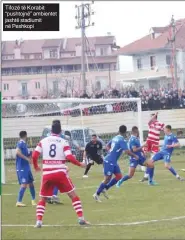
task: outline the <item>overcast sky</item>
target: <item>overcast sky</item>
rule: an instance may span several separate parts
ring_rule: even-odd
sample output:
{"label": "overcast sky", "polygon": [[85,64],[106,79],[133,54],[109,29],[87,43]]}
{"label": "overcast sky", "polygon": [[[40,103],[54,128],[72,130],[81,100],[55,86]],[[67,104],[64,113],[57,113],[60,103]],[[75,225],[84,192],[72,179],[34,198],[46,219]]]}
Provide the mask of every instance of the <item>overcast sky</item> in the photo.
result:
{"label": "overcast sky", "polygon": [[[164,26],[169,24],[172,14],[176,20],[178,19],[185,18],[185,1],[177,2],[179,1],[169,2],[165,1],[165,2],[160,1],[156,2],[140,2],[128,1],[130,2],[122,1],[112,1],[108,2],[104,1],[95,1],[92,7],[95,12],[95,14],[92,19],[95,23],[95,26],[87,28],[87,36],[99,36],[106,35],[108,31],[115,36],[117,40],[117,45],[123,46],[131,42],[148,34],[151,27],[158,26]],[[80,31],[75,29],[76,22],[75,17],[76,12],[75,5],[81,4],[78,2],[69,2],[60,2],[60,31],[58,32],[3,32],[2,37],[3,40],[14,40],[22,38],[25,39],[55,38],[72,37],[80,37]],[[37,4],[41,1],[36,1]],[[6,1],[7,4],[11,2]],[[25,3],[29,3],[27,0]]]}

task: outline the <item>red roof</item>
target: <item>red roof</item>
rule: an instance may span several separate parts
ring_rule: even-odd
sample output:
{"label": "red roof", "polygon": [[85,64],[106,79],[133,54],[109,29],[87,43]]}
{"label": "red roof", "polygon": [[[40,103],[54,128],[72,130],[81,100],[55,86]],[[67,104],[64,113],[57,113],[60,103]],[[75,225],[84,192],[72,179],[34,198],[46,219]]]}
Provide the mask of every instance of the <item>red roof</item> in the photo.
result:
{"label": "red roof", "polygon": [[[163,49],[169,47],[170,47],[169,43],[171,27],[169,26],[165,26],[167,27],[153,27],[152,29],[155,34],[155,38],[152,38],[151,33],[146,36],[127,45],[122,48],[121,47],[117,53],[117,54],[122,55],[133,55],[140,52],[144,52],[152,50]],[[176,47],[180,49],[185,49],[185,19],[182,19],[175,22],[176,28]]]}

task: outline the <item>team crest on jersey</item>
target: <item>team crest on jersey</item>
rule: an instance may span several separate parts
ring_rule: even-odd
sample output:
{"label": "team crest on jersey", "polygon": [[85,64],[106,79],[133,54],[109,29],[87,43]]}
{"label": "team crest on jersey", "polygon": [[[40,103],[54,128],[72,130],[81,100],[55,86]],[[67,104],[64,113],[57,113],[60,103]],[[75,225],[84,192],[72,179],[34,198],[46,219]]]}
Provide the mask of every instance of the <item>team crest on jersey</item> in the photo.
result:
{"label": "team crest on jersey", "polygon": [[24,179],[23,177],[21,180],[22,183],[25,183],[26,181],[25,177]]}

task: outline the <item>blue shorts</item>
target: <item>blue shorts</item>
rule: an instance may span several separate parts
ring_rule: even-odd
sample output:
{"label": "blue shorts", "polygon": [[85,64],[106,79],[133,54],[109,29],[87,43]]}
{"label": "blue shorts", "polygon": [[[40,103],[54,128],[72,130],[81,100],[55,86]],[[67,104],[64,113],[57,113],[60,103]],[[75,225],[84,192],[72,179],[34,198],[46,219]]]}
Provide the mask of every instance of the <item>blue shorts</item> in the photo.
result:
{"label": "blue shorts", "polygon": [[114,164],[110,163],[104,161],[103,163],[104,171],[104,175],[106,176],[110,176],[114,174],[120,174],[121,172],[120,168],[118,164]]}
{"label": "blue shorts", "polygon": [[31,170],[17,170],[17,175],[18,181],[20,185],[23,184],[28,184],[33,183],[34,180]]}
{"label": "blue shorts", "polygon": [[171,154],[170,153],[166,153],[161,151],[157,153],[152,157],[152,159],[154,162],[159,160],[163,160],[164,162],[169,163],[171,162]]}
{"label": "blue shorts", "polygon": [[144,157],[140,157],[139,160],[133,159],[135,158],[130,158],[130,167],[136,168],[138,165],[142,165],[143,166],[146,160],[146,158]]}

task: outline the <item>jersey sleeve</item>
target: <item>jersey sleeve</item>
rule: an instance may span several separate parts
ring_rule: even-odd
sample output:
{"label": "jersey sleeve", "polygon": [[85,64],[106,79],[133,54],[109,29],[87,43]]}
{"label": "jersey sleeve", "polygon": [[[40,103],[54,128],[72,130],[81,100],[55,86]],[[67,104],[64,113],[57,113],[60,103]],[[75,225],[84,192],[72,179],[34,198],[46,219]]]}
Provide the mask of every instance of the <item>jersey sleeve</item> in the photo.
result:
{"label": "jersey sleeve", "polygon": [[125,151],[126,150],[128,150],[128,145],[126,140],[120,140],[120,145],[121,149]]}
{"label": "jersey sleeve", "polygon": [[19,142],[16,144],[16,148],[20,149],[21,151],[21,153],[24,147],[23,142]]}
{"label": "jersey sleeve", "polygon": [[111,148],[112,140],[110,140],[107,144],[106,146],[109,148]]}
{"label": "jersey sleeve", "polygon": [[64,144],[63,149],[65,157],[66,157],[70,155],[72,155],[71,149],[67,140],[66,142],[65,140]]}
{"label": "jersey sleeve", "polygon": [[41,153],[42,153],[42,142],[39,142],[36,147],[35,150],[36,152]]}
{"label": "jersey sleeve", "polygon": [[133,150],[133,147],[137,147],[137,144],[136,139],[131,139],[130,144],[130,150]]}
{"label": "jersey sleeve", "polygon": [[99,141],[100,149],[104,148],[103,147],[103,145],[101,141]]}
{"label": "jersey sleeve", "polygon": [[173,143],[176,143],[174,144],[178,143],[179,143],[179,142],[176,136],[174,134],[173,139]]}

